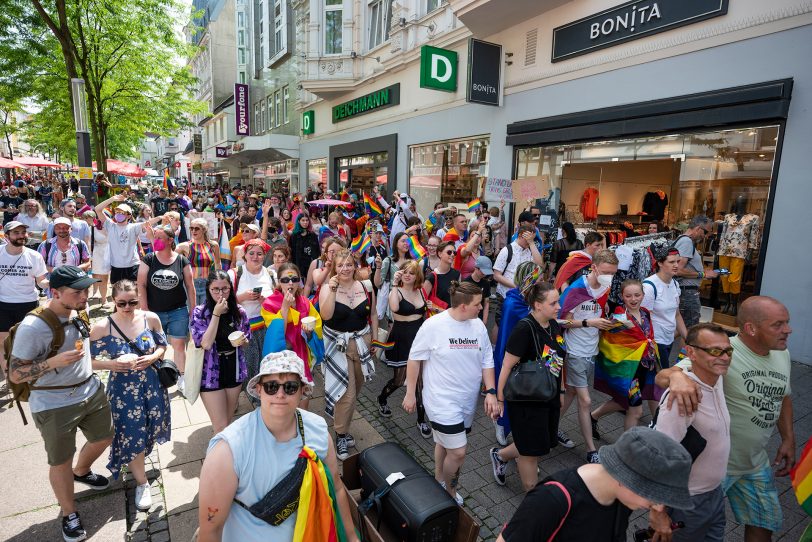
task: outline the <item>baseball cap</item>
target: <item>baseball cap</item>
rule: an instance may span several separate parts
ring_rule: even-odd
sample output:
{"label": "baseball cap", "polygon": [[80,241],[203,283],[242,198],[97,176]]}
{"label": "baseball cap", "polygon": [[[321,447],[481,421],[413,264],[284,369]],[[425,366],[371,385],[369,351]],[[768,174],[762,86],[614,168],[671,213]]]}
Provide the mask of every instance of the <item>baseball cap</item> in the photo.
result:
{"label": "baseball cap", "polygon": [[599,451],[600,463],[612,477],[634,493],[657,504],[661,504],[678,509],[691,509],[693,506],[688,489],[688,481],[692,465],[691,457],[687,450],[679,443],[663,433],[644,427],[635,427],[622,434],[614,444],[602,446]]}
{"label": "baseball cap", "polygon": [[100,281],[91,277],[86,272],[75,266],[69,265],[64,265],[56,268],[51,272],[49,284],[51,288],[67,287],[78,290],[83,290]]}
{"label": "baseball cap", "polygon": [[259,398],[256,388],[256,385],[264,375],[268,375],[284,373],[290,373],[297,374],[304,385],[304,395],[309,397],[312,392],[313,382],[307,378],[303,361],[296,353],[290,350],[283,350],[283,351],[271,353],[265,356],[260,363],[259,373],[248,382],[246,389],[249,395]]}
{"label": "baseball cap", "polygon": [[519,216],[518,220],[520,223],[523,222],[535,222],[536,218],[534,214],[532,212],[528,211],[523,211]]}
{"label": "baseball cap", "polygon": [[9,233],[12,230],[21,227],[23,227],[27,229],[29,226],[21,222],[17,221],[11,221],[6,224],[5,223],[4,228],[3,227],[5,233]]}
{"label": "baseball cap", "polygon": [[72,225],[71,221],[67,218],[63,217],[58,217],[60,218],[55,219],[53,223],[55,227],[55,225],[63,225],[72,226]]}
{"label": "baseball cap", "polygon": [[260,234],[260,228],[255,224],[247,224],[244,226],[248,229],[249,229],[258,234]]}
{"label": "baseball cap", "polygon": [[475,263],[475,268],[479,269],[483,274],[488,276],[493,275],[493,271],[492,264],[491,260],[485,256],[477,256]]}
{"label": "baseball cap", "polygon": [[132,216],[132,210],[130,206],[125,203],[122,203],[117,206],[115,210],[117,212],[123,212],[128,213]]}

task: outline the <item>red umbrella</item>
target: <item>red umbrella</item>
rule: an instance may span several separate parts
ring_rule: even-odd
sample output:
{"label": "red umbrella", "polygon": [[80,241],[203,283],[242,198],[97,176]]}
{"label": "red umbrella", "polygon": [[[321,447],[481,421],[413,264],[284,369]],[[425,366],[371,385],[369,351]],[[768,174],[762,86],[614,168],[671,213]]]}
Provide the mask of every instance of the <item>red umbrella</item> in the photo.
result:
{"label": "red umbrella", "polygon": [[26,168],[35,167],[51,167],[60,168],[63,166],[61,164],[49,161],[42,158],[32,157],[19,157],[14,161],[23,164]]}
{"label": "red umbrella", "polygon": [[306,202],[310,205],[321,205],[319,206],[330,205],[348,207],[352,207],[353,205],[352,203],[334,199],[322,199],[316,200]]}
{"label": "red umbrella", "polygon": [[0,157],[0,168],[6,168],[10,169],[19,168],[24,168],[29,167],[24,164],[11,160],[6,158]]}

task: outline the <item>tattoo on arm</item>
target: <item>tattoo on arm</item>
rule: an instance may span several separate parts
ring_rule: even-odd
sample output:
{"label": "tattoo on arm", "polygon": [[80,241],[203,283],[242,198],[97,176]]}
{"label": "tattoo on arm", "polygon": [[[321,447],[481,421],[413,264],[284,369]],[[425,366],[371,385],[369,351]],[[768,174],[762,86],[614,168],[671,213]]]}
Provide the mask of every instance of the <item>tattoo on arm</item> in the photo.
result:
{"label": "tattoo on arm", "polygon": [[38,378],[49,370],[47,359],[38,361],[24,360],[18,357],[11,355],[9,364],[10,373],[14,375],[15,382],[29,382]]}
{"label": "tattoo on arm", "polygon": [[219,508],[207,507],[207,518],[209,522],[213,521],[213,519],[216,514],[219,510]]}

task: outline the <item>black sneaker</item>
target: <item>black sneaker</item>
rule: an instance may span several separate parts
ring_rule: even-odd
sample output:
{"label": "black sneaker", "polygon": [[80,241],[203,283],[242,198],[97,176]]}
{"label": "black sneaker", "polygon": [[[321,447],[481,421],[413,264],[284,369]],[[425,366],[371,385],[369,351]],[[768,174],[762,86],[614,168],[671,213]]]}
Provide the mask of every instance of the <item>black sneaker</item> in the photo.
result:
{"label": "black sneaker", "polygon": [[432,430],[430,426],[427,422],[418,422],[418,426],[421,436],[426,439],[430,438],[432,435]]}
{"label": "black sneaker", "polygon": [[354,447],[356,446],[356,442],[352,434],[347,433],[344,438],[346,439],[347,444],[348,448]]}
{"label": "black sneaker", "polygon": [[598,429],[598,420],[594,419],[590,414],[591,425],[592,431],[592,437],[594,440],[598,440],[601,438]]}
{"label": "black sneaker", "polygon": [[587,463],[594,464],[600,464],[599,455],[597,451],[590,451],[586,453],[586,457]]}
{"label": "black sneaker", "polygon": [[338,459],[343,461],[349,456],[347,440],[345,436],[337,436],[336,441],[336,454]]}
{"label": "black sneaker", "polygon": [[500,485],[504,486],[506,479],[506,471],[508,463],[500,458],[498,454],[500,448],[494,447],[490,449],[490,457],[495,481]]}
{"label": "black sneaker", "polygon": [[109,485],[109,480],[105,477],[89,471],[88,473],[82,476],[73,475],[74,481],[80,483],[84,484],[95,490],[105,490]]}
{"label": "black sneaker", "polygon": [[67,542],[77,542],[86,540],[87,535],[82,525],[81,520],[77,512],[62,517],[62,529],[63,539]]}
{"label": "black sneaker", "polygon": [[379,411],[380,415],[386,418],[390,418],[392,417],[392,413],[391,409],[388,405],[388,404],[383,403],[379,403]]}
{"label": "black sneaker", "polygon": [[557,435],[557,442],[566,448],[574,448],[575,444],[566,434],[563,430],[558,430]]}

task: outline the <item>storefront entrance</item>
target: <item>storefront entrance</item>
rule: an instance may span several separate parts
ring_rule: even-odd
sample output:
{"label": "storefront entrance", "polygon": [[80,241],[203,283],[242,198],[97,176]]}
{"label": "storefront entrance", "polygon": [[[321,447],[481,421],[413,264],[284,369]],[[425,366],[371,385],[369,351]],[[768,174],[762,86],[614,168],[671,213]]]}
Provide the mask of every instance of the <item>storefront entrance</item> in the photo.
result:
{"label": "storefront entrance", "polygon": [[382,196],[389,199],[397,184],[397,134],[388,135],[330,147],[328,160],[329,186],[337,194],[343,190],[351,191],[357,194],[366,193],[370,194],[374,187],[378,187]]}

